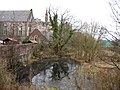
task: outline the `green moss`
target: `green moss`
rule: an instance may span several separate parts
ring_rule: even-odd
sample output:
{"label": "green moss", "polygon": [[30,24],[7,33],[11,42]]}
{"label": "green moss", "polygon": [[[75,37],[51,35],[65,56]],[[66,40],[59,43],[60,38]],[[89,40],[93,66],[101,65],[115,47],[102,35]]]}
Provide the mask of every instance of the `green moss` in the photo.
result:
{"label": "green moss", "polygon": [[29,39],[28,37],[25,37],[22,41],[23,44],[28,43]]}

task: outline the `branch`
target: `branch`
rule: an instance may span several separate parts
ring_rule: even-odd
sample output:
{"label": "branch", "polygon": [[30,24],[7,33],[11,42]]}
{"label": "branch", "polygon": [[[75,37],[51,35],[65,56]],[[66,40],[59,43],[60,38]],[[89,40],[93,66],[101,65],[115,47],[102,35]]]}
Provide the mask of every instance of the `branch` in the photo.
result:
{"label": "branch", "polygon": [[111,58],[111,62],[115,65],[118,70],[120,70],[120,68]]}
{"label": "branch", "polygon": [[[109,2],[110,7],[115,18],[114,19],[116,18],[115,22],[117,20],[118,23],[119,23],[119,18],[116,16],[120,14],[117,12],[117,10],[112,6],[112,4]],[[115,12],[116,12],[116,13]],[[116,15],[117,14],[117,15]]]}

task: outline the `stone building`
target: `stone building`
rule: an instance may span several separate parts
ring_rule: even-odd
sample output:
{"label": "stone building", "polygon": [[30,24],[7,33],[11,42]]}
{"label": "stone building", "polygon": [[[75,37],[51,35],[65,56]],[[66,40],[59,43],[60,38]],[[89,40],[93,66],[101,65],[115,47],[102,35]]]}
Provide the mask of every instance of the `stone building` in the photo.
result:
{"label": "stone building", "polygon": [[16,38],[18,39],[19,37],[19,39],[23,38],[27,36],[29,36],[29,35],[31,32],[32,23],[34,19],[33,13],[32,9],[30,10],[22,10],[6,11],[0,11],[0,40],[2,40],[8,37]]}
{"label": "stone building", "polygon": [[32,30],[34,31],[29,35],[29,40],[36,41],[39,43],[43,43],[44,41],[44,43],[48,41],[47,40],[45,36],[37,29]]}
{"label": "stone building", "polygon": [[42,21],[40,21],[42,20],[37,18],[33,20],[32,25],[32,31],[36,29],[37,29],[42,32],[47,30],[47,27],[46,22]]}
{"label": "stone building", "polygon": [[42,20],[37,18],[35,19],[34,20],[32,24],[32,32],[37,29],[38,30],[39,30],[42,35],[46,37],[47,41],[48,39],[49,41],[52,34],[52,32],[50,30],[50,24],[48,20],[48,12],[46,8],[45,16],[45,20],[43,22]]}

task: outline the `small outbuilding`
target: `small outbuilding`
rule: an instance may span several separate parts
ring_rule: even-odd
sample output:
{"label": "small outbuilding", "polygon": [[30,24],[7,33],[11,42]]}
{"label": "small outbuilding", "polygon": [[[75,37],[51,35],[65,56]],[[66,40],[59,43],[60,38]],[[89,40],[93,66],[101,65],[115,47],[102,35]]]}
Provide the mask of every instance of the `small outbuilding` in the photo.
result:
{"label": "small outbuilding", "polygon": [[29,39],[29,40],[36,41],[39,43],[44,42],[48,41],[47,40],[45,36],[37,29],[33,29],[35,30],[30,34]]}
{"label": "small outbuilding", "polygon": [[17,40],[13,38],[7,38],[3,40],[3,44],[5,45],[18,44],[19,43],[18,40]]}

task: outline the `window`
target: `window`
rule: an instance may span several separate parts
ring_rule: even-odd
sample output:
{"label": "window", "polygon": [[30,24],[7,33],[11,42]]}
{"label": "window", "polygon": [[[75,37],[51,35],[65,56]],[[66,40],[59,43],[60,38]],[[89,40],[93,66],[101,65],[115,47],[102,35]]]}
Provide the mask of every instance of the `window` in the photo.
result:
{"label": "window", "polygon": [[38,36],[39,35],[35,35],[34,38],[34,40],[37,40]]}
{"label": "window", "polygon": [[3,35],[7,35],[7,24],[4,24],[3,33]]}
{"label": "window", "polygon": [[20,26],[19,29],[19,36],[22,36],[22,26]]}
{"label": "window", "polygon": [[30,40],[33,40],[33,38],[34,37],[30,36]]}

